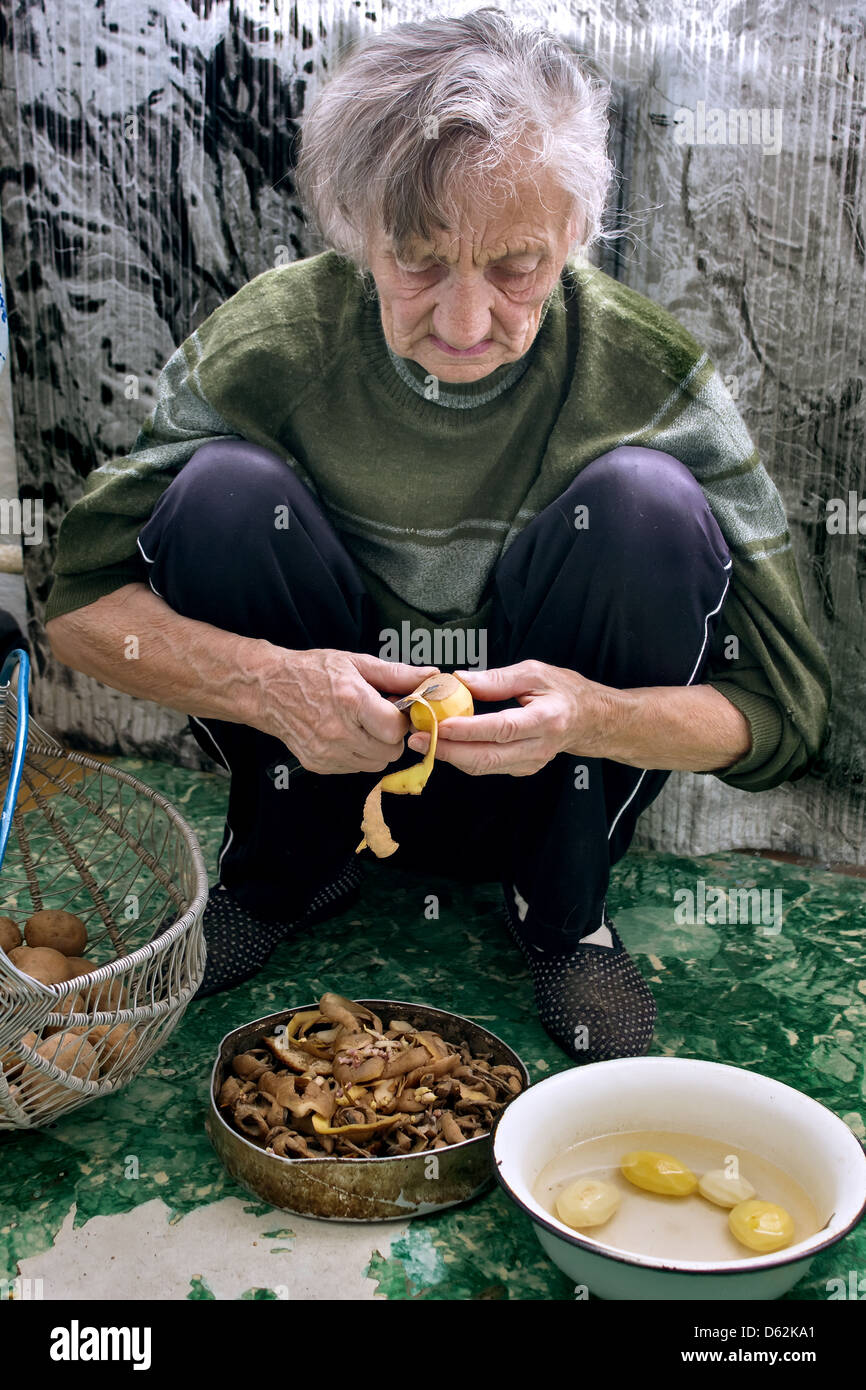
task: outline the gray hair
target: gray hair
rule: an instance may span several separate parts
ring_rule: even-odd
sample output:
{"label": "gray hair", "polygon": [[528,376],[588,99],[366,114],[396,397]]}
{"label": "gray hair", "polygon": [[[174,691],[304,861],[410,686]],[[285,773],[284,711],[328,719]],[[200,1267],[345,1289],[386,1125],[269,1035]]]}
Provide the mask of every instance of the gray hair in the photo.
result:
{"label": "gray hair", "polygon": [[600,238],[607,195],[615,169],[607,153],[609,85],[585,69],[579,55],[545,29],[518,23],[497,8],[485,7],[458,17],[438,17],[395,25],[362,44],[319,91],[301,122],[301,149],[296,171],[297,193],[324,243],[348,258],[363,274],[369,237],[383,230],[398,255],[405,256],[414,237],[427,241],[435,227],[456,229],[466,193],[471,190],[473,205],[494,209],[499,196],[521,179],[549,171],[570,199],[580,231],[569,250],[587,249]]}

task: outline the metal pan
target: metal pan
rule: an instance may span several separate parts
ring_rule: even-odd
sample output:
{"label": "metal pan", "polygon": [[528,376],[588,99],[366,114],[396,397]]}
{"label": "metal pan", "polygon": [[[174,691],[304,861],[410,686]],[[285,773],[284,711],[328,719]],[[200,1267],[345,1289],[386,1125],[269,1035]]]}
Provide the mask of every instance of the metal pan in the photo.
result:
{"label": "metal pan", "polygon": [[[470,1138],[461,1143],[418,1154],[367,1158],[286,1158],[266,1152],[235,1130],[218,1109],[217,1097],[236,1055],[261,1044],[260,1040],[300,1012],[318,1008],[318,1000],[258,1019],[228,1033],[222,1040],[212,1073],[207,1131],[218,1156],[230,1174],[243,1188],[279,1209],[314,1218],[345,1221],[404,1220],[466,1202],[486,1189],[493,1180],[491,1134]],[[358,999],[387,1022],[390,1017],[405,1019],[415,1028],[435,1031],[455,1045],[464,1040],[474,1053],[491,1053],[494,1065],[509,1064],[518,1068],[524,1088],[529,1087],[529,1075],[520,1057],[497,1036],[461,1015],[402,1001]]]}

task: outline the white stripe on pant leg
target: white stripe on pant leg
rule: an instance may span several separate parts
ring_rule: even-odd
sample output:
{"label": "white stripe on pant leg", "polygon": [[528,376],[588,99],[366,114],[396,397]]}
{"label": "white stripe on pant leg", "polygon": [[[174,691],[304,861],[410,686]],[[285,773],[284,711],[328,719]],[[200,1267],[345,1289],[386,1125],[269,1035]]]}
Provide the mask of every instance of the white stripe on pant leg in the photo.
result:
{"label": "white stripe on pant leg", "polygon": [[233,840],[233,831],[230,825],[227,816],[226,818],[226,825],[229,831],[229,837],[224,848],[219,855],[217,869],[218,867],[218,878],[221,879],[221,873],[222,861],[224,856],[231,845]]}
{"label": "white stripe on pant leg", "polygon": [[[146,556],[139,539],[137,543],[142,555],[147,563],[151,565],[155,563],[153,560]],[[152,581],[152,577],[148,576],[149,585],[154,593],[164,601],[164,596],[159,593]]]}
{"label": "white stripe on pant leg", "polygon": [[[722,606],[730,584],[730,574],[727,574],[723,591],[720,599],[716,606],[705,615],[704,628],[704,636],[696,662],[686,683],[687,687],[691,685],[702,661],[708,640],[708,628],[709,618],[719,612]],[[633,790],[617,813],[609,830],[608,839],[609,841],[622,814],[634,798],[640,787],[648,769],[642,770]],[[729,561],[724,567],[725,571],[730,571],[733,563]]]}
{"label": "white stripe on pant leg", "polygon": [[[730,584],[730,574],[728,574],[721,598],[715,608],[705,616],[704,637],[697,660],[686,685],[691,685],[703,658],[708,640],[708,626],[709,618],[719,612],[722,606]],[[726,572],[731,570],[733,562],[729,559],[728,563],[723,567]]]}
{"label": "white stripe on pant leg", "polygon": [[[226,769],[231,773],[231,768],[211,730],[207,728],[200,718],[193,716],[189,716],[209,737]],[[233,830],[226,815],[225,823],[230,835],[218,858],[218,877],[221,877],[221,870],[223,858],[233,841]]]}
{"label": "white stripe on pant leg", "polygon": [[209,730],[199,717],[190,715],[189,718],[202,728],[216,748],[217,753],[225,768],[231,773],[231,769],[210,729]]}

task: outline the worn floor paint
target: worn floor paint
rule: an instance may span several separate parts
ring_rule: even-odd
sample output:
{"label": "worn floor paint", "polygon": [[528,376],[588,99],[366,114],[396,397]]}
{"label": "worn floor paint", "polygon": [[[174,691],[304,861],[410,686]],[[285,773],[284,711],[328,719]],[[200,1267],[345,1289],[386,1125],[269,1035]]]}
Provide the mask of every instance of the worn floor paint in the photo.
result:
{"label": "worn floor paint", "polygon": [[[221,1168],[203,1130],[210,1066],[222,1035],[247,1020],[314,998],[326,988],[375,997],[415,1000],[454,1010],[484,1023],[518,1050],[535,1080],[571,1065],[536,1021],[528,973],[501,923],[497,885],[459,886],[442,880],[410,877],[384,863],[371,865],[362,903],[332,921],[307,929],[277,951],[265,976],[220,996],[192,1005],[169,1043],[125,1092],[91,1104],[37,1134],[0,1137],[0,1279],[42,1279],[44,1297],[191,1298],[570,1299],[573,1287],[544,1256],[527,1221],[497,1188],[463,1208],[406,1223],[359,1226],[306,1221],[250,1199]],[[653,1053],[704,1058],[760,1070],[801,1088],[843,1117],[859,1137],[866,1136],[866,900],[861,880],[734,853],[691,859],[635,851],[616,867],[608,902],[620,932],[653,985],[660,1011]],[[198,834],[213,881],[227,795],[225,778],[120,758],[115,765],[135,773],[179,807]],[[782,891],[783,917],[777,935],[752,925],[676,924],[674,893],[699,881],[722,888],[755,887]],[[789,1298],[826,1299],[828,1279],[866,1272],[866,1224],[816,1262]],[[438,919],[428,917],[431,894],[438,900]]]}
{"label": "worn floor paint", "polygon": [[[226,1300],[255,1296],[257,1290],[268,1290],[282,1300],[371,1300],[377,1295],[377,1281],[366,1273],[370,1260],[370,1228],[322,1223],[281,1212],[241,1195],[227,1197],[177,1217],[163,1199],[153,1199],[121,1214],[91,1217],[84,1225],[76,1225],[77,1211],[72,1206],[50,1250],[20,1261],[20,1276],[32,1282],[41,1278],[44,1299],[113,1299],[122,1290],[134,1289],[137,1300],[217,1299]],[[406,1235],[407,1223],[385,1223],[375,1233],[376,1257],[386,1264],[395,1242]]]}

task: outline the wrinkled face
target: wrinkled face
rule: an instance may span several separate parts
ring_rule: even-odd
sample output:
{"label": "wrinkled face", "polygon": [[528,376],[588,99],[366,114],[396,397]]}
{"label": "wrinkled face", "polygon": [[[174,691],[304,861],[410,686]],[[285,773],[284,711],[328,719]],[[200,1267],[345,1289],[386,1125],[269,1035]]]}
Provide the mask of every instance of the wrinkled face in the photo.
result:
{"label": "wrinkled face", "polygon": [[544,301],[556,284],[579,226],[568,199],[549,177],[514,185],[494,217],[474,210],[467,198],[459,231],[435,231],[432,241],[415,243],[407,260],[399,262],[385,234],[374,237],[367,260],[379,294],[383,332],[390,347],[397,355],[411,359],[443,382],[471,383],[527,352],[536,334]]}

